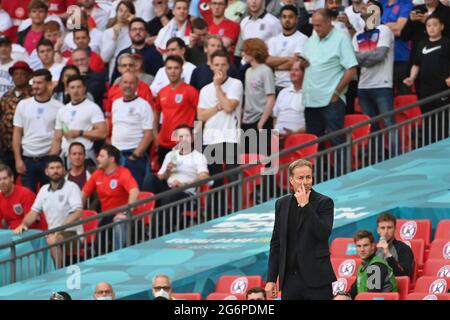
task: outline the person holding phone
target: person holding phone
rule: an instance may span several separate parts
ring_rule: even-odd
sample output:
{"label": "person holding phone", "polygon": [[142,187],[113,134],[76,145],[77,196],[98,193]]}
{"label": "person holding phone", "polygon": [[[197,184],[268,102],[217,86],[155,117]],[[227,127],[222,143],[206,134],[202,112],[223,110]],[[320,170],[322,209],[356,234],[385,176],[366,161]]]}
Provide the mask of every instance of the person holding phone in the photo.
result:
{"label": "person holding phone", "polygon": [[[331,265],[328,241],[333,227],[333,220],[334,204],[332,199],[313,190],[313,168],[311,162],[300,158],[289,165],[289,179],[293,192],[279,199],[275,204],[275,222],[271,240],[268,267],[268,277],[265,289],[268,296],[276,298],[278,293],[278,289],[282,291],[282,300],[329,300],[333,299],[332,288],[332,283],[336,278]],[[276,283],[279,276],[279,288]]]}
{"label": "person holding phone", "polygon": [[450,39],[450,7],[447,7],[438,0],[425,0],[424,4],[414,7],[410,14],[407,22],[401,33],[401,38],[407,41],[411,41],[411,50],[410,63],[416,55],[418,47],[420,41],[426,39],[427,37],[425,21],[431,14],[439,16],[444,23],[443,36]]}

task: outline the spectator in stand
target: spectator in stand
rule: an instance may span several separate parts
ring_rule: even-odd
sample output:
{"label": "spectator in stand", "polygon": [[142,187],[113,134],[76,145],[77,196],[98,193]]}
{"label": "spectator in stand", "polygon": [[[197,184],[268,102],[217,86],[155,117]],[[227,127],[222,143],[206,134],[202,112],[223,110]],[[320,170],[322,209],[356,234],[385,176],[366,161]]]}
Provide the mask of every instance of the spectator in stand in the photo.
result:
{"label": "spectator in stand", "polygon": [[[163,62],[162,57],[154,45],[149,45],[145,42],[147,35],[147,27],[146,23],[143,19],[139,18],[135,18],[129,22],[129,37],[131,40],[131,46],[119,52],[118,57],[125,53],[136,54],[140,54],[143,58],[144,62],[144,66],[145,72],[153,76],[155,76],[159,68],[163,67]],[[120,75],[117,68],[117,59],[115,62],[115,68],[111,79],[111,83],[114,83],[114,80]]]}
{"label": "spectator in stand", "polygon": [[21,24],[21,22],[27,19],[29,15],[30,11],[28,7],[31,1],[29,0],[19,0],[11,1],[1,0],[1,6],[9,16],[13,23],[13,27],[11,29],[11,34],[16,31],[17,31],[17,27]]}
{"label": "spectator in stand", "polygon": [[[139,192],[136,181],[133,177],[128,169],[119,165],[121,156],[119,150],[111,145],[104,145],[101,149],[97,158],[97,170],[91,176],[82,190],[83,207],[86,207],[87,199],[97,190],[102,213],[128,204],[136,202]],[[126,230],[120,224],[115,227],[115,248],[120,249],[124,244],[126,237]],[[126,213],[117,213],[117,215],[104,217],[99,224],[99,228],[108,224],[114,221],[116,222],[121,221],[127,218]],[[106,232],[102,232],[101,236],[103,243],[99,244],[105,253]],[[110,237],[108,243],[112,240]],[[98,252],[101,253],[100,247]]]}
{"label": "spectator in stand", "polygon": [[235,22],[226,18],[225,17],[225,10],[228,4],[227,0],[211,0],[209,3],[212,13],[212,20],[208,24],[208,28],[209,34],[217,34],[222,38],[225,49],[230,53],[230,57],[234,57],[234,50],[238,40],[240,31],[240,26]]}
{"label": "spectator in stand", "polygon": [[93,298],[94,296],[94,300],[116,300],[116,296],[114,291],[112,285],[106,282],[101,282],[97,284],[95,288]]}
{"label": "spectator in stand", "polygon": [[355,31],[352,24],[350,23],[348,18],[345,12],[345,8],[342,4],[342,0],[326,0],[325,8],[330,10],[332,17],[332,23],[335,28],[343,32],[351,38],[354,35]]}
{"label": "spectator in stand", "polygon": [[[106,98],[104,105],[105,117],[109,118],[111,114],[111,110],[113,102],[118,99],[122,97],[122,92],[120,88],[120,83],[115,84],[107,91]],[[118,69],[120,74],[123,74],[127,72],[131,72],[137,74],[135,61],[132,55],[125,53],[120,56],[118,60]],[[153,96],[151,91],[148,85],[142,80],[138,80],[137,95],[145,100],[152,106],[153,104]]]}
{"label": "spectator in stand", "polygon": [[26,62],[22,61],[17,61],[10,67],[8,71],[12,78],[14,85],[14,87],[3,95],[0,100],[0,162],[2,161],[12,169],[15,175],[17,174],[15,167],[15,162],[12,144],[13,132],[13,119],[18,103],[22,100],[31,97],[31,87],[29,84],[32,72],[33,72]]}
{"label": "spectator in stand", "polygon": [[197,66],[201,64],[206,63],[207,59],[204,47],[205,43],[205,39],[208,34],[208,26],[204,20],[200,18],[195,18],[191,24],[191,32],[189,38],[189,47],[187,48],[186,59],[189,62]]}
{"label": "spectator in stand", "polygon": [[266,42],[266,41],[282,32],[281,22],[274,16],[266,11],[264,4],[264,0],[247,0],[247,7],[249,15],[242,20],[240,24],[241,34],[242,41],[251,38],[258,38]]}
{"label": "spectator in stand", "polygon": [[103,9],[98,5],[96,0],[78,0],[78,4],[87,14],[89,18],[88,25],[92,28],[97,28],[103,32],[106,28],[108,22],[109,13]]}
{"label": "spectator in stand", "polygon": [[54,47],[53,43],[49,40],[45,39],[41,39],[37,46],[37,51],[39,59],[41,62],[42,68],[49,70],[52,76],[53,84],[56,85],[59,80],[61,73],[62,69],[64,68],[64,64],[59,63],[55,62],[55,54]]}
{"label": "spectator in stand", "polygon": [[[51,183],[42,186],[33,204],[31,209],[26,215],[23,221],[14,231],[17,235],[24,231],[28,230],[29,226],[36,221],[40,213],[44,213],[48,226],[49,230],[76,222],[80,219],[82,212],[82,202],[80,190],[76,184],[65,179],[65,174],[64,165],[62,159],[55,155],[50,155],[46,161],[45,172]],[[82,233],[82,226],[79,225],[63,231],[59,231],[46,236],[47,245],[53,245],[66,239]],[[50,249],[56,268],[61,268],[63,259],[61,246],[55,246]],[[76,242],[71,245],[70,242],[66,243],[73,250],[65,252],[75,255]]]}
{"label": "spectator in stand", "polygon": [[129,22],[134,18],[135,10],[133,3],[123,0],[117,7],[117,15],[115,24],[104,32],[102,38],[101,55],[102,59],[105,63],[109,63],[109,70],[108,74],[110,79],[112,78],[114,67],[114,63],[122,50],[126,49],[132,44],[129,35]]}
{"label": "spectator in stand", "polygon": [[[50,13],[50,4],[48,0],[39,0],[42,2],[46,5],[48,9],[44,22],[48,22],[52,21],[57,23],[59,27],[61,32],[64,32],[65,30],[63,22],[59,16],[54,14]],[[32,21],[31,17],[27,19],[22,21],[19,26],[17,30],[19,32],[20,32],[28,28],[32,25]]]}
{"label": "spectator in stand", "polygon": [[[358,64],[353,50],[351,40],[343,33],[335,29],[331,22],[331,13],[326,9],[319,9],[313,14],[312,21],[315,32],[307,41],[301,53],[302,66],[306,68],[303,86],[303,94],[305,106],[305,116],[307,132],[319,136],[339,130],[343,128],[346,105],[344,94],[349,83],[356,75],[356,68]],[[345,142],[345,138],[341,135],[332,139],[332,145],[336,146]],[[338,153],[337,172],[341,170],[341,157]]]}
{"label": "spectator in stand", "polygon": [[112,130],[111,141],[113,146],[120,150],[121,158],[120,163],[128,168],[140,187],[141,187],[149,168],[148,150],[153,138],[152,134],[153,120],[152,107],[147,101],[137,96],[136,92],[138,79],[134,73],[126,72],[122,76],[119,84],[123,97],[114,101],[112,105]]}
{"label": "spectator in stand", "polygon": [[155,13],[155,17],[150,21],[148,23],[147,28],[149,37],[146,42],[150,45],[153,45],[156,38],[160,30],[164,27],[170,22],[173,17],[173,13],[168,4],[168,0],[152,0],[154,13]]}
{"label": "spectator in stand", "polygon": [[[242,109],[243,93],[243,86],[241,81],[228,76],[229,63],[227,53],[223,51],[217,51],[211,55],[211,64],[214,75],[213,81],[201,89],[199,99],[197,115],[198,120],[202,121],[204,126],[203,135],[203,142],[204,152],[207,156],[208,162],[208,171],[212,176],[225,170],[231,169],[237,166],[237,150]],[[222,213],[213,208],[216,213],[223,214],[225,210],[225,194],[222,194],[220,205],[218,200],[213,202],[222,209]],[[223,178],[214,181],[214,187],[221,186],[224,182]],[[229,181],[235,180],[238,177],[230,176]]]}
{"label": "spectator in stand", "polygon": [[298,61],[298,56],[300,53],[308,38],[307,36],[297,30],[298,12],[296,7],[292,5],[285,5],[281,10],[280,15],[280,19],[283,30],[282,32],[268,41],[269,56],[266,61],[266,64],[275,70],[275,82],[277,95],[283,88],[290,86],[289,71],[295,61]]}
{"label": "spectator in stand", "polygon": [[[135,65],[136,73],[138,79],[144,82],[148,85],[150,86],[154,80],[154,77],[150,74],[146,73],[144,67],[144,61],[142,55],[136,53],[132,55],[135,61]],[[116,78],[116,83],[118,83],[120,78],[120,76],[117,80]]]}
{"label": "spectator in stand", "polygon": [[[153,5],[152,1],[146,0],[130,0],[128,1],[132,2],[136,10],[136,18],[140,18],[144,21],[149,21],[155,17],[155,15],[153,11]],[[114,23],[113,21],[116,16],[116,8],[120,2],[122,0],[113,0],[109,18],[109,23]]]}
{"label": "spectator in stand", "polygon": [[[60,79],[59,79],[57,84],[54,88],[53,91],[53,95],[52,97],[63,104],[66,104],[70,102],[70,96],[68,92],[67,83],[68,78],[75,75],[80,75],[80,71],[79,70],[76,66],[72,65],[67,65],[62,68]],[[88,97],[92,102],[92,96],[88,93],[89,97]]]}
{"label": "spectator in stand", "polygon": [[260,287],[255,287],[250,289],[249,289],[246,294],[246,300],[257,300],[255,301],[262,300],[266,300],[266,293],[264,289]]}
{"label": "spectator in stand", "polygon": [[[100,55],[91,49],[90,44],[91,40],[89,30],[83,26],[78,29],[74,29],[72,32],[72,36],[75,47],[74,50],[79,49],[86,50],[89,54],[89,67],[92,71],[97,72],[102,72],[105,70],[104,63]],[[72,51],[71,55],[68,61],[67,60],[67,65],[73,64],[72,57],[74,51]]]}
{"label": "spectator in stand", "polygon": [[1,34],[0,39],[0,97],[2,97],[7,91],[11,90],[14,86],[13,80],[9,72],[9,69],[15,62],[11,54],[12,52],[12,44],[9,38]]}
{"label": "spectator in stand", "polygon": [[403,79],[408,75],[410,55],[411,50],[410,49],[407,41],[402,40],[400,37],[402,30],[406,23],[413,7],[412,0],[379,0],[383,8],[383,14],[381,17],[381,23],[389,27],[394,34],[395,38],[394,51],[394,72],[393,81],[396,94],[408,94],[412,91],[403,83]]}
{"label": "spectator in stand", "polygon": [[[97,28],[90,26],[88,22],[89,18],[87,15],[86,11],[82,10],[80,18],[80,25],[73,27],[68,24],[67,31],[68,31],[64,39],[64,43],[70,50],[74,50],[78,47],[86,48],[89,47],[93,51],[99,55],[100,55],[102,43],[102,37],[103,31],[101,31]],[[78,36],[79,40],[79,44],[75,43],[74,35],[74,31],[83,29],[87,29],[89,35],[88,39]]]}
{"label": "spectator in stand", "polygon": [[407,41],[411,41],[411,48],[410,61],[412,63],[417,53],[417,49],[420,41],[427,39],[427,35],[425,22],[428,16],[432,15],[436,15],[440,17],[444,24],[443,36],[450,39],[450,8],[438,0],[425,0],[424,3],[416,6],[410,12],[408,20],[401,32],[401,39]]}
{"label": "spectator in stand", "polygon": [[[156,194],[182,187],[193,183],[196,181],[206,179],[209,175],[205,155],[192,148],[193,140],[193,133],[190,126],[182,124],[176,127],[173,134],[176,145],[165,157],[162,165],[156,177],[152,175],[146,180],[144,189]],[[183,203],[178,206],[162,212],[165,216],[164,218],[160,216],[157,234],[166,234],[175,229],[179,225],[184,228],[182,219]],[[171,195],[163,197],[157,201],[157,206],[164,206],[191,196],[195,193],[195,188],[189,188]],[[172,220],[172,223],[167,223]]]}
{"label": "spectator in stand", "polygon": [[[73,182],[77,184],[81,191],[91,176],[96,167],[96,163],[90,159],[86,159],[86,152],[85,148],[83,144],[79,142],[74,142],[69,146],[68,157],[70,166],[66,175],[66,179]],[[87,207],[91,210],[98,212],[100,212],[100,205],[97,193],[95,192],[91,197],[87,199]]]}
{"label": "spectator in stand", "polygon": [[303,101],[303,94],[302,89],[304,74],[304,69],[300,66],[300,62],[298,61],[293,63],[290,72],[291,85],[281,90],[276,100],[273,112],[274,122],[274,129],[278,130],[280,139],[280,144],[284,145],[284,139],[289,135],[301,133],[305,133],[306,129],[304,113],[305,108]]}
{"label": "spectator in stand", "polygon": [[[123,97],[122,92],[120,88],[120,83],[116,83],[110,88],[106,94],[106,100],[103,107],[104,107],[105,115],[108,119],[108,124],[111,125],[110,121],[112,105],[116,100]],[[132,55],[128,53],[125,53],[120,56],[118,62],[119,66],[119,73],[124,74],[127,72],[133,72],[137,77],[136,66],[134,59]],[[137,95],[148,102],[153,107],[153,96],[149,86],[142,80],[138,80]]]}
{"label": "spectator in stand", "polygon": [[348,21],[352,26],[356,33],[363,32],[365,27],[365,21],[362,19],[361,14],[361,10],[362,6],[366,3],[364,0],[353,0],[349,6],[345,8],[345,13],[348,18]]}
{"label": "spectator in stand", "polygon": [[159,275],[154,276],[152,280],[152,293],[156,301],[157,300],[175,300],[171,297],[172,293],[172,285],[171,280],[168,275],[163,274],[159,274]]}
{"label": "spectator in stand", "polygon": [[[68,156],[70,160],[70,168],[67,173],[66,179],[73,182],[77,184],[81,191],[84,186],[89,179],[91,175],[90,171],[86,169],[86,150],[84,144],[80,142],[72,142],[68,149]],[[96,163],[90,163],[95,164]]]}
{"label": "spectator in stand", "polygon": [[47,70],[41,69],[33,72],[32,85],[33,98],[24,99],[20,101],[17,106],[13,122],[14,126],[13,133],[13,148],[16,167],[18,174],[22,175],[22,184],[26,187],[33,191],[37,191],[38,182],[41,186],[48,182],[45,172],[45,160],[51,148],[52,136],[53,138],[57,111],[64,105],[59,102],[51,98],[51,73]]}
{"label": "spectator in stand", "polygon": [[188,12],[188,8],[189,4],[187,0],[175,0],[173,9],[172,11],[174,16],[167,25],[166,25],[160,30],[154,43],[157,48],[161,53],[166,54],[166,47],[168,42],[170,38],[176,37],[180,38],[184,41],[186,45],[189,43],[190,25],[189,17]]}
{"label": "spectator in stand", "polygon": [[61,291],[57,292],[53,292],[49,299],[50,300],[72,300],[71,296],[67,292]]}
{"label": "spectator in stand", "polygon": [[384,259],[376,255],[375,250],[374,238],[371,232],[364,230],[360,230],[353,237],[358,256],[362,261],[357,271],[357,278],[350,290],[350,294],[353,299],[361,292],[397,292],[397,282],[393,270]]}
{"label": "spectator in stand", "polygon": [[[181,38],[174,37],[167,42],[166,53],[170,55],[175,55],[179,56],[183,59],[182,76],[183,82],[190,83],[192,73],[196,67],[196,66],[189,62],[185,61],[186,45]],[[168,85],[170,81],[167,76],[165,65],[159,69],[151,86],[150,87],[152,91],[153,96],[156,96],[162,88]]]}
{"label": "spectator in stand", "polygon": [[227,7],[225,11],[225,17],[228,19],[237,23],[240,23],[243,18],[244,18],[246,11],[246,2],[239,0],[229,0],[228,3]]}
{"label": "spectator in stand", "polygon": [[[271,130],[273,127],[272,113],[275,102],[275,84],[273,71],[264,63],[268,57],[268,50],[266,44],[260,39],[256,38],[244,40],[242,51],[242,58],[251,66],[246,70],[245,77],[245,102],[241,128],[246,134],[248,130],[253,130],[256,134],[258,142],[256,146],[259,154],[270,153]],[[246,153],[255,153],[253,147],[256,141],[249,141],[245,146]],[[266,147],[261,149],[261,141],[259,140],[266,138]],[[267,132],[261,134],[261,129]]]}
{"label": "spectator in stand", "polygon": [[286,6],[293,6],[296,12],[296,16],[298,16],[297,24],[296,25],[296,29],[300,30],[304,33],[310,35],[311,32],[309,32],[310,29],[308,12],[305,7],[303,0],[286,0],[276,1],[278,0],[268,1],[266,8],[267,12],[271,13],[271,14],[280,19],[281,17],[281,13],[282,9]]}
{"label": "spectator in stand", "polygon": [[182,78],[183,60],[180,56],[170,55],[166,58],[165,65],[165,70],[170,84],[161,89],[156,98],[154,112],[154,124],[153,124],[155,140],[157,146],[158,160],[161,166],[167,153],[169,153],[176,144],[172,136],[175,128],[184,123],[193,128],[198,102],[198,91],[193,87],[184,82]]}
{"label": "spectator in stand", "polygon": [[[211,58],[212,54],[219,50],[223,50],[223,43],[221,38],[217,35],[207,35],[205,42],[205,51],[207,58],[207,62],[203,64],[198,65],[196,69],[192,72],[190,84],[198,90],[200,90],[205,86],[211,83],[213,80],[214,72],[213,74]],[[229,65],[228,76],[239,80],[239,72],[234,65]]]}
{"label": "spectator in stand", "polygon": [[[408,86],[412,86],[415,81],[418,85],[417,92],[418,99],[422,99],[446,90],[450,87],[450,40],[442,36],[444,28],[444,23],[438,15],[432,15],[427,18],[426,23],[428,38],[420,41],[409,76],[403,82]],[[448,110],[443,113],[437,113],[430,119],[424,122],[424,128],[425,134],[424,141],[428,144],[449,136]],[[420,105],[422,113],[430,112],[448,104],[450,100],[450,96],[445,96],[432,102]]]}
{"label": "spectator in stand", "polygon": [[[61,31],[57,22],[53,21],[48,22],[44,23],[42,40],[43,39],[49,40],[52,43],[55,50],[55,55],[54,60],[58,63],[65,64],[67,60],[61,53],[62,44],[60,38],[61,40]],[[37,50],[37,46],[30,55],[28,59],[28,62],[32,70],[34,70],[43,68],[42,63],[40,59]],[[67,55],[67,52],[64,52],[64,55]]]}
{"label": "spectator in stand", "polygon": [[414,255],[412,250],[408,245],[401,241],[395,239],[396,219],[393,215],[387,213],[377,216],[377,232],[380,237],[377,247],[376,255],[385,260],[392,269],[395,276],[405,276],[412,277],[414,266]]}
{"label": "spectator in stand", "polygon": [[[391,30],[386,26],[382,24],[377,26],[375,25],[367,24],[364,31],[356,34],[353,39],[353,45],[358,63],[361,68],[358,86],[358,93],[359,103],[364,114],[373,117],[393,110],[393,77],[394,55],[394,36]],[[380,12],[383,12],[381,5],[373,0],[369,0],[367,4],[363,4],[360,8],[361,12],[361,16],[365,22],[372,17],[372,12],[367,12],[368,6],[375,5],[379,7]],[[392,155],[396,154],[396,131],[391,131],[390,146]],[[380,159],[384,157],[383,151],[384,145],[381,140],[385,138],[381,135],[378,142],[373,140],[378,147],[378,151]],[[384,126],[387,127],[395,125],[394,116],[383,117]],[[380,128],[378,123],[372,123],[372,132],[377,132]]]}
{"label": "spectator in stand", "polygon": [[[24,216],[27,212],[29,212],[36,196],[32,191],[25,187],[14,184],[14,176],[11,168],[0,163],[0,228],[4,227],[2,221],[3,219],[8,229],[15,229],[23,222]],[[39,229],[41,225],[37,222],[30,225],[30,229]]]}
{"label": "spectator in stand", "polygon": [[45,20],[47,16],[48,11],[48,7],[45,3],[40,0],[32,0],[28,6],[28,11],[31,19],[32,25],[24,30],[17,34],[18,42],[21,45],[25,48],[28,54],[31,54],[34,49],[36,49],[38,42],[42,38],[43,34],[43,29]]}
{"label": "spectator in stand", "polygon": [[87,154],[87,158],[95,162],[94,141],[104,140],[107,135],[107,129],[105,119],[100,107],[86,97],[86,86],[81,75],[73,75],[68,78],[67,82],[67,91],[71,101],[58,111],[56,119],[55,131],[52,146],[50,153],[55,154],[61,153],[61,155],[66,161],[67,167],[70,167],[68,160],[69,147],[72,142],[81,142],[85,147]]}
{"label": "spectator in stand", "polygon": [[90,61],[89,52],[85,49],[76,49],[72,54],[73,63],[79,70],[81,75],[84,76],[87,89],[88,93],[92,95],[95,103],[104,109],[103,100],[104,95],[106,91],[105,83],[106,81],[106,72],[96,72],[90,68]]}

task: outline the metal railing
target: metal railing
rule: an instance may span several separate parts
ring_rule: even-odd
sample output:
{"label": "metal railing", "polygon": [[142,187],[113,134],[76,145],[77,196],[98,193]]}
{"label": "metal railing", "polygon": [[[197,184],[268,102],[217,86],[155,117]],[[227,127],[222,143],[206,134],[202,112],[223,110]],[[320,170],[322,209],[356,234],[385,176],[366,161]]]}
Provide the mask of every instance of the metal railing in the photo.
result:
{"label": "metal railing", "polygon": [[[377,124],[387,117],[393,117],[422,104],[435,101],[450,94],[450,90],[441,93],[394,110],[321,137],[315,140],[284,150],[253,163],[243,164],[235,168],[180,188],[170,190],[119,208],[92,216],[73,223],[7,243],[0,244],[0,250],[10,250],[9,258],[0,261],[0,285],[11,283],[51,271],[53,261],[60,261],[63,267],[125,247],[129,246],[217,218],[284,195],[290,192],[288,184],[288,170],[289,162],[283,162],[284,157],[294,154],[314,162],[314,175],[316,184],[400,155],[440,140],[449,137],[450,103],[435,110],[357,138],[353,137],[354,130],[369,125]],[[60,232],[79,225],[84,225],[84,232],[52,245],[45,245],[40,248],[25,252],[17,252],[21,244],[30,241],[41,240],[51,233]],[[135,213],[141,206],[184,191],[191,188],[197,188],[198,192],[176,202]],[[340,135],[345,136],[345,143],[327,148],[306,156],[301,153],[304,148],[317,144],[321,145]],[[221,179],[226,181],[223,185],[203,190],[201,187]],[[126,212],[127,219],[120,221],[111,221],[118,212]],[[51,248],[61,248],[60,255],[53,259],[48,255]],[[280,160],[278,170],[264,167],[267,163],[275,163]],[[258,166],[262,169],[259,174],[248,174],[249,170]],[[95,221],[99,221],[100,225],[96,228],[90,229],[85,227]]]}

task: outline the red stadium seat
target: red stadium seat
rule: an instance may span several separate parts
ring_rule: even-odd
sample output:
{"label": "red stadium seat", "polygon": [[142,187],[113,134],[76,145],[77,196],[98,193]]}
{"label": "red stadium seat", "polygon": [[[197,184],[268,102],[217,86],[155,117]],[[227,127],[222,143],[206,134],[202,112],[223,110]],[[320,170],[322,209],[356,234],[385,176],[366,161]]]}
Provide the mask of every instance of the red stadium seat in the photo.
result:
{"label": "red stadium seat", "polygon": [[442,220],[438,223],[435,234],[434,239],[450,239],[450,219],[446,220]]}
{"label": "red stadium seat", "polygon": [[[318,144],[316,143],[309,146],[300,149],[286,155],[280,157],[279,162],[279,166],[293,162],[295,160],[309,156],[317,153],[318,149]],[[317,139],[317,135],[303,133],[301,134],[294,134],[287,137],[284,144],[284,150],[289,149],[299,145],[313,141]],[[288,171],[288,167],[278,171],[276,176],[277,182],[279,187],[285,190],[289,190],[290,188],[289,178]],[[316,158],[311,158],[310,161],[314,164]]]}
{"label": "red stadium seat", "polygon": [[448,300],[450,299],[450,295],[448,294],[435,294],[423,293],[419,293],[413,292],[415,293],[411,293],[408,295],[406,300]]}
{"label": "red stadium seat", "polygon": [[250,288],[257,287],[263,287],[263,281],[261,276],[223,276],[219,278],[216,284],[214,293],[225,293],[238,294],[242,293],[245,294]]}
{"label": "red stadium seat", "polygon": [[418,279],[415,286],[414,291],[415,292],[436,294],[440,294],[447,293],[449,288],[450,288],[450,278],[441,278],[437,277],[423,276]]}
{"label": "red stadium seat", "polygon": [[330,249],[331,253],[331,257],[336,258],[358,258],[356,250],[356,247],[354,243],[353,238],[335,238],[331,243]]}
{"label": "red stadium seat", "polygon": [[395,292],[383,292],[379,293],[365,292],[361,292],[363,293],[359,293],[356,297],[355,300],[400,300],[400,296],[399,293]]}
{"label": "red stadium seat", "polygon": [[[404,126],[398,128],[399,132],[399,140],[401,144],[402,151],[407,151],[411,150],[412,146],[412,142],[411,135],[416,130],[416,126],[421,126],[421,119],[414,122]],[[414,107],[396,114],[394,118],[395,118],[396,123],[401,123],[417,116],[421,116],[421,110],[419,106]],[[394,98],[394,109],[398,109],[407,105],[413,103],[417,101],[417,95],[400,95],[395,97]]]}
{"label": "red stadium seat", "polygon": [[348,292],[349,291],[356,280],[356,276],[352,276],[354,277],[344,278],[337,278],[337,280],[332,283],[333,295],[340,291]]}
{"label": "red stadium seat", "polygon": [[[80,250],[80,256],[83,257],[85,256],[85,245],[87,249],[95,240],[97,235],[97,232],[95,232],[83,237],[84,238],[84,242],[81,246]],[[83,232],[87,232],[98,229],[99,221],[98,219],[94,219],[87,222],[83,223],[82,228],[83,226]],[[97,214],[98,213],[92,210],[83,210],[81,217],[81,219],[84,219],[92,216],[96,216]]]}
{"label": "red stadium seat", "polygon": [[354,112],[358,114],[362,114],[363,112],[359,103],[359,99],[360,98],[356,97],[354,103]]}
{"label": "red stadium seat", "polygon": [[431,243],[429,255],[428,259],[440,259],[449,260],[450,258],[450,239],[436,239]]}
{"label": "red stadium seat", "polygon": [[[132,212],[133,215],[138,215],[142,213],[154,210],[156,201],[154,200],[143,204],[136,207]],[[154,196],[154,194],[150,192],[139,192],[138,196],[138,200],[141,200],[149,198]],[[150,225],[150,215],[146,215],[144,219],[146,225]]]}
{"label": "red stadium seat", "polygon": [[[347,128],[349,127],[365,121],[370,120],[370,117],[364,114],[346,114],[344,120],[344,127]],[[365,139],[355,144],[352,145],[352,167],[357,168],[361,162],[357,160],[360,151],[368,145],[368,139]],[[365,125],[352,130],[352,139],[355,140],[369,135],[371,130],[371,124],[369,123]]]}
{"label": "red stadium seat", "polygon": [[425,247],[425,243],[423,239],[415,239],[413,240],[404,240],[403,242],[409,246],[412,250],[414,255],[414,258],[418,265],[421,270],[423,267],[424,261]]}
{"label": "red stadium seat", "polygon": [[356,276],[357,272],[357,270],[361,262],[361,259],[355,258],[350,259],[342,258],[331,258],[331,262],[333,267],[333,269],[337,278],[342,278],[340,277],[347,278],[355,276]]}
{"label": "red stadium seat", "polygon": [[425,248],[425,243],[423,239],[414,239],[414,240],[407,241],[409,240],[402,241],[406,244],[412,249],[414,257],[414,268],[413,273],[411,279],[411,284],[412,288],[414,286],[418,276],[421,276],[422,274],[424,262]]}
{"label": "red stadium seat", "polygon": [[201,294],[199,293],[172,293],[172,297],[176,300],[202,300]]}
{"label": "red stadium seat", "polygon": [[396,224],[396,228],[395,237],[400,240],[405,241],[405,240],[424,239],[426,248],[429,246],[431,237],[431,221],[427,219],[423,220],[412,220],[398,219]]}
{"label": "red stadium seat", "polygon": [[[98,229],[99,220],[98,219],[94,219],[87,222],[83,223],[82,227],[84,232],[87,232]],[[81,219],[83,219],[97,215],[97,212],[96,212],[92,210],[83,210],[81,217]],[[90,244],[94,242],[96,237],[97,233],[93,233],[89,235],[84,237],[85,240],[87,244]]]}
{"label": "red stadium seat", "polygon": [[[242,185],[243,195],[243,208],[247,208],[253,206],[255,202],[254,199],[255,195],[256,187],[261,185],[261,176],[257,177],[259,175],[263,172],[265,165],[261,164],[256,165],[256,162],[263,158],[264,156],[260,154],[242,154],[240,157],[240,164],[244,165],[246,164],[255,163],[255,165],[251,167],[244,170],[243,173],[244,178],[248,178]],[[232,201],[232,197],[230,197],[229,201]],[[228,204],[232,207],[231,203]],[[250,177],[256,177],[249,179]]]}
{"label": "red stadium seat", "polygon": [[398,276],[400,277],[396,277],[398,292],[400,296],[401,301],[402,300],[406,299],[407,296],[409,292],[410,282],[410,280],[408,276]]}
{"label": "red stadium seat", "polygon": [[425,264],[424,266],[423,275],[426,276],[430,276],[444,278],[450,277],[450,261],[448,260],[432,259],[428,259]]}
{"label": "red stadium seat", "polygon": [[212,293],[207,296],[206,300],[246,300],[246,294],[239,294],[221,293]]}

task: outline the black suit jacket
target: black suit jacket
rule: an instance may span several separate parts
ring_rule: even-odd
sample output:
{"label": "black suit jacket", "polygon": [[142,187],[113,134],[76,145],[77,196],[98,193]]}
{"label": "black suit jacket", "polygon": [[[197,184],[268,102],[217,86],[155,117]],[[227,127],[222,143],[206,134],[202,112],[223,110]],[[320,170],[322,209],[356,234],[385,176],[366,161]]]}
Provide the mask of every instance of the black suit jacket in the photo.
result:
{"label": "black suit jacket", "polygon": [[[300,273],[307,286],[312,287],[319,287],[330,285],[336,278],[331,265],[329,247],[328,243],[332,230],[334,214],[334,204],[332,199],[312,190],[310,196],[308,204],[302,208],[298,207],[300,219],[296,237],[298,242],[297,245],[297,259]],[[280,279],[280,289],[283,290],[286,267],[286,262],[288,218],[291,202],[293,194],[289,194],[277,200],[275,207],[275,223],[270,245],[268,281],[272,282],[276,282],[278,275]]]}

